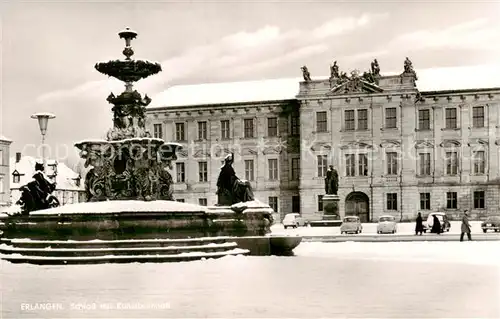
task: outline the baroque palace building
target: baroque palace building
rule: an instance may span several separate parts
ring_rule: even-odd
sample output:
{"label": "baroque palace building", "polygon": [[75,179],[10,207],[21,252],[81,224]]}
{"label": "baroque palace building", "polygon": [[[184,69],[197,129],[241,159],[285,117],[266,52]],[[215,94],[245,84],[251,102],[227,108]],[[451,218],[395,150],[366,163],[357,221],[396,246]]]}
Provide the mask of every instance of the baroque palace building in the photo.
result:
{"label": "baroque palace building", "polygon": [[216,182],[224,157],[233,151],[235,155],[234,169],[239,177],[251,181],[256,198],[266,202],[282,215],[293,212],[301,213],[307,219],[321,219],[323,212],[324,178],[329,165],[333,165],[339,172],[339,211],[341,215],[359,215],[362,221],[376,221],[380,215],[393,215],[399,220],[413,220],[419,211],[424,215],[432,211],[446,211],[451,218],[458,218],[464,209],[469,209],[474,217],[480,218],[497,213],[500,202],[500,88],[465,89],[433,91],[419,91],[417,74],[407,58],[402,74],[381,76],[376,59],[368,72],[339,73],[335,63],[332,67],[330,78],[311,79],[307,68],[303,68],[303,81],[290,79],[191,86],[175,86],[166,90],[147,111],[147,126],[154,136],[181,143],[184,147],[173,167],[174,193],[177,200],[208,205],[216,204]]}

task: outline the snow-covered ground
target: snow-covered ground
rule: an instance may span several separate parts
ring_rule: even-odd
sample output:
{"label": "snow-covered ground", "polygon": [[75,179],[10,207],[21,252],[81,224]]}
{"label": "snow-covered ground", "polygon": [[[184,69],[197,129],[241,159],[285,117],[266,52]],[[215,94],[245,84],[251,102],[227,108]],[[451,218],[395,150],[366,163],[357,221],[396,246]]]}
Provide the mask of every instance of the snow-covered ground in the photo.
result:
{"label": "snow-covered ground", "polygon": [[[151,263],[57,266],[38,266],[0,262],[0,292],[2,303],[0,317],[7,318],[229,318],[490,318],[500,318],[499,297],[499,242],[423,242],[363,243],[347,242],[343,243],[303,243],[295,249],[296,257],[228,257],[181,263]],[[28,310],[45,303],[58,304],[57,310]],[[148,308],[144,306],[168,304],[167,308]],[[122,308],[128,304],[141,306],[136,310]]]}
{"label": "snow-covered ground", "polygon": [[372,260],[396,261],[411,262],[431,262],[438,263],[449,262],[465,264],[484,265],[492,265],[500,267],[500,242],[496,241],[486,242],[472,241],[458,242],[423,242],[384,242],[386,243],[360,242],[325,243],[317,242],[303,242],[293,251],[297,256],[304,257],[338,258],[347,259]]}
{"label": "snow-covered ground", "polygon": [[[271,226],[272,234],[284,234],[291,235],[312,236],[319,236],[340,235],[340,227],[299,227],[295,229],[290,228],[284,229],[283,225],[278,223]],[[397,235],[407,234],[414,234],[415,223],[398,223],[397,228]],[[356,236],[369,235],[376,235],[377,223],[363,223],[363,233]],[[461,230],[461,221],[451,221],[450,234],[460,234]],[[481,225],[481,221],[470,221],[472,233],[482,233]],[[395,236],[391,234],[384,234],[384,236]]]}

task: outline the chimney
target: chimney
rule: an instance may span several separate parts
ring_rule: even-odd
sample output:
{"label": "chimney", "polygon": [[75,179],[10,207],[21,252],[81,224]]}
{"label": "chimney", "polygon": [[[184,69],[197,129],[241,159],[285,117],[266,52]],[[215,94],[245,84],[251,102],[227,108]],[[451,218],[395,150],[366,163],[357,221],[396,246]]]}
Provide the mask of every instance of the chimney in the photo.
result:
{"label": "chimney", "polygon": [[16,163],[19,163],[21,159],[22,155],[21,152],[17,152],[16,155]]}

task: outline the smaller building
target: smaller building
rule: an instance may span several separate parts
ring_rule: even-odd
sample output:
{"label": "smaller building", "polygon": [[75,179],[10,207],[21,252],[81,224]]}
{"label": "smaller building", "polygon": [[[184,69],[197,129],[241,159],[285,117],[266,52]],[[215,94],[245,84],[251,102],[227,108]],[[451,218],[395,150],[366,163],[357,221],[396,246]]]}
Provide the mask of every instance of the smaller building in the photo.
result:
{"label": "smaller building", "polygon": [[10,206],[10,184],[9,173],[10,171],[9,166],[10,148],[10,144],[13,142],[0,134],[0,206]]}
{"label": "smaller building", "polygon": [[[85,201],[84,183],[80,175],[72,170],[65,164],[49,159],[47,162],[47,170],[46,175],[50,178],[55,179],[56,183],[56,189],[54,193],[62,205],[76,203]],[[11,202],[14,203],[20,198],[20,187],[31,181],[35,171],[35,164],[42,161],[30,156],[24,156],[20,153],[16,153],[16,156],[10,159],[10,178]]]}

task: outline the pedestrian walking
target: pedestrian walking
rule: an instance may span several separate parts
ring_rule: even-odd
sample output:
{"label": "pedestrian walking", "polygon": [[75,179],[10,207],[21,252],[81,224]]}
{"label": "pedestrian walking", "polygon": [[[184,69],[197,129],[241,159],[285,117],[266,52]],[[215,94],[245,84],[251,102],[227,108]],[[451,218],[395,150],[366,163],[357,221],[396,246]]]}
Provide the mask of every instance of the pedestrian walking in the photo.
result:
{"label": "pedestrian walking", "polygon": [[433,225],[431,229],[431,233],[435,233],[439,235],[442,231],[441,224],[437,216],[435,215],[433,215]]}
{"label": "pedestrian walking", "polygon": [[423,231],[423,220],[420,212],[419,211],[417,218],[416,218],[415,235],[422,235]]}
{"label": "pedestrian walking", "polygon": [[469,210],[465,210],[464,213],[462,220],[461,231],[460,241],[463,241],[465,233],[467,235],[469,241],[472,240],[471,237],[471,227],[469,222],[468,211]]}

